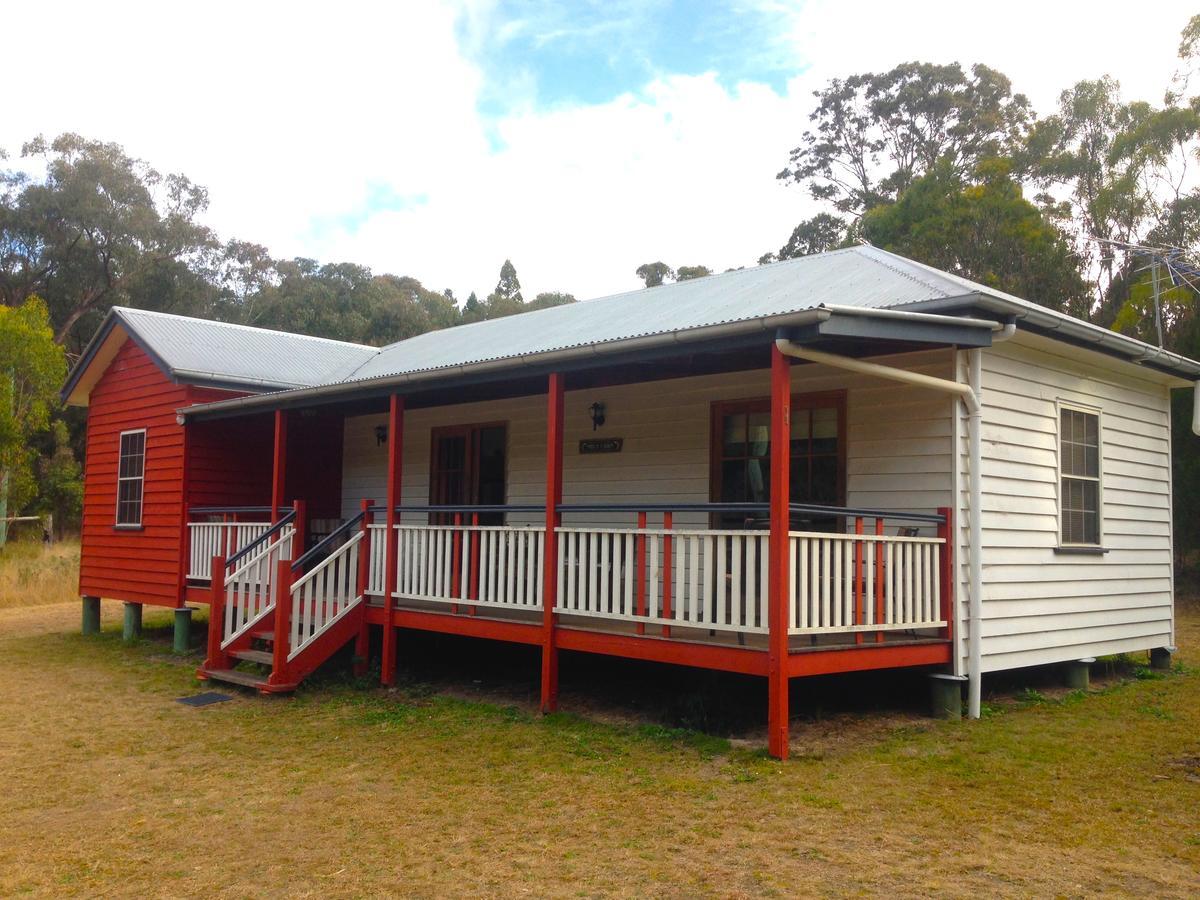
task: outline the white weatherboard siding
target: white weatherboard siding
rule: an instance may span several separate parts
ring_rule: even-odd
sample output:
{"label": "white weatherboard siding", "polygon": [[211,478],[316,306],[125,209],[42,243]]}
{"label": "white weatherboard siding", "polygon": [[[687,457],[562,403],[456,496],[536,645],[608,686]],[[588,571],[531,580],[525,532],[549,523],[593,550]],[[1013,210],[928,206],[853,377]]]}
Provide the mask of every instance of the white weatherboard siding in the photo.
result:
{"label": "white weatherboard siding", "polygon": [[[1165,376],[1019,332],[1015,339],[982,352],[983,446],[983,671],[992,671],[1172,645],[1173,641],[1169,395]],[[1060,402],[1099,409],[1101,430],[1102,556],[1056,554],[1058,543],[1058,406]],[[967,622],[965,578],[969,551],[965,517],[960,522],[960,615]],[[961,474],[958,482],[965,504],[968,464],[965,420],[960,423]],[[960,629],[962,657],[966,657],[966,627]]]}
{"label": "white weatherboard siding", "polygon": [[[708,502],[711,403],[769,396],[768,369],[567,392],[565,399],[564,503],[686,504]],[[852,506],[929,512],[951,503],[953,402],[941,393],[810,365],[792,366],[795,393],[847,390],[847,503]],[[429,459],[432,427],[454,424],[508,422],[508,504],[544,504],[545,430],[545,397],[539,396],[408,411],[404,426],[403,503],[418,505],[429,503]],[[346,421],[343,486],[343,515],[353,515],[364,496],[383,502],[386,485],[386,447],[377,445],[373,429],[387,420],[385,416],[362,416]],[[948,350],[883,358],[881,361],[948,378],[954,362]],[[579,440],[592,437],[624,438],[621,453],[580,455]],[[569,516],[566,523],[634,524],[633,514],[592,514]],[[588,407],[597,400],[606,404],[606,424],[593,433]],[[704,515],[676,516],[677,526],[704,526]],[[539,514],[509,516],[510,523],[541,521]]]}

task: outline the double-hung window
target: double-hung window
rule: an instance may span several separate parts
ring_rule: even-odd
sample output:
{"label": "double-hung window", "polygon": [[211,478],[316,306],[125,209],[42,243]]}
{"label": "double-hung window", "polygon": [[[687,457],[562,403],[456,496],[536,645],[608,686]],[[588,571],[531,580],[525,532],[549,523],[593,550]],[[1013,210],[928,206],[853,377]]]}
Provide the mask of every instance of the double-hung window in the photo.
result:
{"label": "double-hung window", "polygon": [[1061,543],[1066,546],[1099,546],[1101,542],[1101,469],[1100,416],[1098,411],[1059,405],[1060,505],[1060,531]]}
{"label": "double-hung window", "polygon": [[119,439],[119,458],[117,488],[116,526],[135,527],[142,525],[142,510],[145,462],[146,430],[122,432]]}

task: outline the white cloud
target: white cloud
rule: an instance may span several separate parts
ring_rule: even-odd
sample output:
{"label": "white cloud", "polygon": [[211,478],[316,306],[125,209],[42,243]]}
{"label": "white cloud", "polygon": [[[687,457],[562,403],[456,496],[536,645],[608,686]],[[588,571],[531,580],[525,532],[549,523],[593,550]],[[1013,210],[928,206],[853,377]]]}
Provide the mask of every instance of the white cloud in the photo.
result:
{"label": "white cloud", "polygon": [[[772,55],[792,53],[799,71],[783,95],[756,83],[725,87],[713,76],[665,76],[609,103],[536,109],[528,84],[504,84],[509,113],[494,122],[478,112],[485,79],[470,50],[495,22],[490,3],[467,4],[468,27],[455,28],[460,8],[427,4],[135,4],[66,4],[48,29],[45,8],[26,3],[6,13],[9,35],[54,33],[54,42],[9,40],[6,70],[28,74],[25,89],[7,91],[0,143],[11,151],[33,134],[72,130],[117,142],[164,170],[180,170],[211,189],[210,219],[223,235],[264,242],[276,255],[354,261],[419,278],[431,287],[487,293],[505,256],[514,259],[529,295],[541,290],[570,290],[582,298],[637,286],[632,269],[648,259],[721,268],[752,263],[762,251],[779,246],[809,207],[801,192],[773,180],[803,130],[813,90],[831,76],[886,67],[907,59],[982,61],[1006,73],[1045,112],[1068,83],[1108,72],[1122,80],[1127,96],[1158,100],[1172,71],[1178,32],[1192,11],[1183,3],[1143,2],[1137,16],[1105,16],[1094,3],[1011,3],[1005,6],[816,2],[775,4],[780,24]],[[379,195],[409,198],[412,205],[366,215]]]}

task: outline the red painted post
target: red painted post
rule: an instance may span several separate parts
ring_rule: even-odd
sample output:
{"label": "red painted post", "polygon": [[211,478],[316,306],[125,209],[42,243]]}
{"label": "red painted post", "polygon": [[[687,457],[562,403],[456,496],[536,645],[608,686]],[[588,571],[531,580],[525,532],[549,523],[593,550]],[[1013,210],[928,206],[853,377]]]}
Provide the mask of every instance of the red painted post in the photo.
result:
{"label": "red painted post", "polygon": [[[863,542],[855,539],[854,546],[854,570],[855,574],[854,599],[854,624],[857,626],[865,623],[864,586],[864,573]],[[855,536],[861,536],[864,532],[864,519],[859,515],[855,520]],[[862,631],[855,631],[855,644],[863,644],[864,637]]]}
{"label": "red painted post", "polygon": [[[875,541],[875,624],[883,624],[885,608],[884,592],[885,584],[883,541]],[[878,516],[875,520],[875,535],[882,537],[884,533],[884,519]],[[882,643],[885,638],[885,633],[881,630],[876,632],[875,639],[876,643]]]}
{"label": "red painted post", "polygon": [[288,559],[280,559],[277,563],[275,578],[276,603],[274,617],[274,638],[272,671],[267,683],[274,685],[289,684],[288,662],[292,609],[292,596],[291,591],[293,580],[292,561]]}
{"label": "red painted post", "polygon": [[306,501],[301,499],[297,499],[292,502],[296,514],[293,523],[295,534],[292,543],[290,558],[294,559],[299,558],[307,549],[307,537],[308,521]]}
{"label": "red painted post", "polygon": [[403,446],[404,398],[394,394],[390,397],[388,427],[388,468],[386,502],[386,538],[384,597],[383,596],[384,618],[382,641],[381,683],[389,687],[394,681],[396,661],[396,633],[392,617],[393,595],[398,583],[398,544],[396,530],[396,508],[401,500]]}
{"label": "red painted post", "polygon": [[[646,536],[644,532],[647,526],[647,513],[639,512],[637,517],[636,558],[636,612],[639,617],[645,617],[647,613],[647,567]],[[636,628],[639,635],[645,633],[645,625],[643,621],[638,621]]]}
{"label": "red painted post", "polygon": [[204,667],[208,669],[220,669],[227,668],[227,661],[221,649],[223,630],[224,606],[224,574],[226,566],[226,556],[223,554],[212,557],[211,564],[210,608],[207,641],[207,656]]}
{"label": "red painted post", "polygon": [[941,616],[947,623],[945,630],[945,638],[952,641],[954,637],[954,623],[955,617],[953,565],[954,543],[954,532],[953,509],[949,507],[944,507],[937,510],[944,520],[938,527],[938,537],[944,541],[940,549],[940,568],[939,572],[941,600]]}
{"label": "red painted post", "polygon": [[564,376],[560,373],[552,373],[549,377],[547,397],[546,472],[546,483],[543,586],[543,645],[541,679],[541,707],[543,714],[557,709],[558,677],[558,651],[556,643],[554,608],[556,604],[558,557],[557,529],[562,521],[558,508],[562,501],[562,489],[564,394]]}
{"label": "red painted post", "polygon": [[[371,533],[370,528],[372,520],[370,508],[375,502],[371,499],[362,499],[360,507],[363,516],[361,526],[363,536],[359,550],[359,567],[356,590],[358,595],[363,597],[364,606],[369,585],[371,552]],[[367,671],[369,647],[369,633],[365,608],[361,613],[361,622],[355,645],[353,664],[353,672],[356,677],[362,677]]]}
{"label": "red painted post", "polygon": [[288,415],[285,410],[276,410],[274,417],[274,442],[272,480],[271,521],[276,523],[281,515],[281,510],[285,502],[285,486],[287,447]]}
{"label": "red painted post", "polygon": [[788,596],[790,576],[788,547],[789,543],[790,501],[789,483],[790,467],[790,367],[788,358],[773,344],[771,353],[770,522],[768,582],[768,614],[769,624],[768,647],[768,747],[770,755],[785,760],[789,753]]}
{"label": "red painted post", "polygon": [[[662,617],[670,620],[672,613],[672,537],[669,533],[664,535],[663,562],[663,579],[662,592],[663,602]],[[670,532],[673,526],[673,513],[664,511],[664,531]],[[662,630],[663,637],[670,637],[670,625],[663,625]]]}

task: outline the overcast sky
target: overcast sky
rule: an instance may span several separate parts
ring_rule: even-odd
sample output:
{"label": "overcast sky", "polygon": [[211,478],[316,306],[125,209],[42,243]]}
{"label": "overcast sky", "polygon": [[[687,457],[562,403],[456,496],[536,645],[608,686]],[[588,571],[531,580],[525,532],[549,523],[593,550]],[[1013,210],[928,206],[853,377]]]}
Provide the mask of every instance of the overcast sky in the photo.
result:
{"label": "overcast sky", "polygon": [[801,191],[774,180],[806,126],[813,91],[830,78],[915,60],[987,64],[1005,72],[1044,114],[1064,86],[1107,73],[1119,79],[1127,97],[1159,102],[1174,68],[1179,32],[1195,9],[1179,0],[1141,0],[1134,14],[1117,15],[1103,2],[880,2],[761,0],[729,3],[585,2],[225,3],[93,3],[17,4],[4,12],[6,85],[0,142],[12,155],[31,136],[69,130],[118,143],[163,171],[181,171],[210,190],[209,221],[222,235],[260,242],[276,256],[352,262],[418,278],[431,289],[489,293],[506,256],[514,261],[528,297],[544,289],[570,291],[581,299],[640,286],[633,270],[644,261],[707,265],[716,270],[747,264],[783,243],[794,224],[814,210]]}

